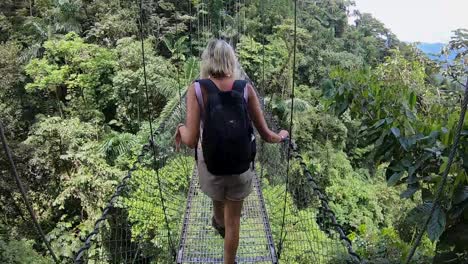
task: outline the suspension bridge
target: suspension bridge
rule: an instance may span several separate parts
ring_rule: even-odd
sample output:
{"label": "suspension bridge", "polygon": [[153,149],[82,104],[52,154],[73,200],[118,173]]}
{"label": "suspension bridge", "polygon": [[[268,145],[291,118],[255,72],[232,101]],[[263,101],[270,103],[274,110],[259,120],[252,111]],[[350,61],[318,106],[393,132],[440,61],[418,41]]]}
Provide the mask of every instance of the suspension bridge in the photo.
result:
{"label": "suspension bridge", "polygon": [[[123,179],[95,227],[76,256],[75,263],[223,263],[223,240],[211,226],[212,208],[211,200],[201,192],[192,151],[185,150],[178,153],[167,143],[172,136],[180,116],[184,114],[185,106],[183,102],[174,108],[171,115],[159,125],[154,134],[154,140],[145,145],[127,176]],[[352,249],[351,243],[338,223],[329,207],[325,194],[319,187],[314,177],[320,177],[309,172],[293,144],[273,145],[261,143],[256,164],[256,175],[253,180],[253,191],[244,203],[241,220],[240,242],[237,259],[239,263],[338,263],[338,259],[344,259],[351,263],[360,263],[360,258]],[[288,162],[290,158],[303,166],[296,173],[288,172]],[[265,110],[269,126],[276,127],[271,114]],[[294,192],[287,187],[294,182],[296,186]],[[297,186],[298,181],[302,183],[299,190]]]}

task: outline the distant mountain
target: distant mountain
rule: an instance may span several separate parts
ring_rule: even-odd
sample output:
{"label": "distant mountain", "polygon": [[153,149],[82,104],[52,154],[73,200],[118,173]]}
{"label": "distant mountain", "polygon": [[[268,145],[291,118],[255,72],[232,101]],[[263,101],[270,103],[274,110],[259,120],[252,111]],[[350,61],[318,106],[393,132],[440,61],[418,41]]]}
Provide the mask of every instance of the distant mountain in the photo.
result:
{"label": "distant mountain", "polygon": [[[443,43],[421,43],[416,46],[431,59],[434,60],[445,60],[445,57],[439,55],[442,49],[442,48],[447,45]],[[454,59],[455,55],[453,52],[449,57],[449,61],[451,61]]]}

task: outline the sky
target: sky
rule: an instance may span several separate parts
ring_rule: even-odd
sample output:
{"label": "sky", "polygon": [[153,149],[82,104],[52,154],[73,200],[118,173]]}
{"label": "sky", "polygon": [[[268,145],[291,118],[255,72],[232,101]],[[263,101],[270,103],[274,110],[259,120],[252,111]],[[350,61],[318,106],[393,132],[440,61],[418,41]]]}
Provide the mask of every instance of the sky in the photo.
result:
{"label": "sky", "polygon": [[468,28],[468,0],[355,0],[357,10],[362,12],[370,13],[379,20],[396,35],[400,40],[410,42],[426,42],[433,43],[438,42],[447,43],[452,35],[451,31],[460,28]]}

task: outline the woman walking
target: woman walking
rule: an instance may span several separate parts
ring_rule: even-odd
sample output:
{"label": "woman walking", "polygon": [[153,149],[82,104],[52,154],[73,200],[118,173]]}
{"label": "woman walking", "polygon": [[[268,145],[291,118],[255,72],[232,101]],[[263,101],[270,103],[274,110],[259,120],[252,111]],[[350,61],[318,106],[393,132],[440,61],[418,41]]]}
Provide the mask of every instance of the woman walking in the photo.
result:
{"label": "woman walking", "polygon": [[197,165],[201,190],[213,200],[213,212],[212,225],[224,239],[224,264],[234,264],[239,243],[240,219],[243,202],[251,192],[253,172],[251,165],[255,157],[255,140],[252,122],[262,139],[270,143],[278,143],[284,141],[289,135],[285,129],[276,134],[268,128],[260,106],[259,100],[252,86],[247,82],[239,79],[239,65],[233,48],[226,41],[214,39],[209,42],[202,55],[201,68],[201,79],[194,82],[188,89],[187,98],[186,125],[182,124],[177,127],[175,138],[176,150],[182,143],[191,148],[196,148]]}

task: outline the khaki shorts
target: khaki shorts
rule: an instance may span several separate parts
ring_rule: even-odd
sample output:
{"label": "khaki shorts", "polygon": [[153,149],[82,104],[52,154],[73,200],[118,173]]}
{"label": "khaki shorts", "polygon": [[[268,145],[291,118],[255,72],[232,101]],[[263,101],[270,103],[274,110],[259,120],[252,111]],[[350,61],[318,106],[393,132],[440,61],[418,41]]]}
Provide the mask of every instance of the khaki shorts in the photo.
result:
{"label": "khaki shorts", "polygon": [[208,171],[204,160],[202,151],[200,147],[197,148],[198,163],[197,163],[200,186],[202,191],[213,200],[218,201],[230,200],[233,201],[242,201],[249,195],[252,190],[252,185],[253,171],[249,170],[241,174],[225,176],[217,176],[212,174]]}

